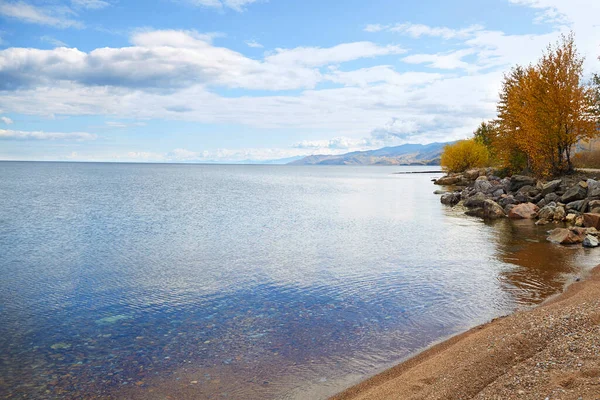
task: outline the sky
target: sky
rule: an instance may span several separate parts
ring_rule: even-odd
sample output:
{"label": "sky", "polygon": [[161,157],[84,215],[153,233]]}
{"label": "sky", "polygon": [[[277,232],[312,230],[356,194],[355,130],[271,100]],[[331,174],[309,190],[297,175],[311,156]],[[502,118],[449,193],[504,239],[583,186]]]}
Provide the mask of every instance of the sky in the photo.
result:
{"label": "sky", "polygon": [[600,71],[600,0],[303,0],[0,0],[0,160],[118,161],[123,162],[239,162],[245,160],[269,160],[316,154],[336,154],[411,143],[445,142],[469,137],[480,122],[494,117],[502,77],[513,65],[535,63],[547,45],[556,41],[562,33],[574,32],[579,51],[585,58],[585,75]]}

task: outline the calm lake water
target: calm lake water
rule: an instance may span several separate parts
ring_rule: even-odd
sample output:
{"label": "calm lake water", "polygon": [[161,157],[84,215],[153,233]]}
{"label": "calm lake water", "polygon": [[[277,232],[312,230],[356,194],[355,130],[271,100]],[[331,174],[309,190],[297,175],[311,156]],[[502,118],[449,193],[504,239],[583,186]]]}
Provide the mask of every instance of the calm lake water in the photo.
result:
{"label": "calm lake water", "polygon": [[0,162],[0,398],[130,398],[149,399],[182,398],[243,399],[266,398],[324,398],[391,365],[438,340],[521,307],[535,304],[561,289],[572,276],[595,264],[593,251],[551,245],[544,241],[546,227],[537,228],[531,222],[487,224],[441,205],[430,181],[434,174],[393,174],[408,167],[320,167],[97,164]]}

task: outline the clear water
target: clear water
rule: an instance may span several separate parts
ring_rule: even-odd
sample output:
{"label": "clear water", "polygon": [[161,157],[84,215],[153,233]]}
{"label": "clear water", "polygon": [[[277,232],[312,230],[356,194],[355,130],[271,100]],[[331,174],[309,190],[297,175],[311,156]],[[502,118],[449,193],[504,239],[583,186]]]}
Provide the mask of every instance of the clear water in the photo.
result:
{"label": "clear water", "polygon": [[527,222],[486,224],[440,205],[428,174],[393,174],[408,167],[312,167],[29,163],[1,162],[0,167],[0,398],[309,398],[325,398],[438,340],[523,306],[533,305],[561,289],[570,276],[595,263],[586,250],[552,245],[544,242],[544,229]]}

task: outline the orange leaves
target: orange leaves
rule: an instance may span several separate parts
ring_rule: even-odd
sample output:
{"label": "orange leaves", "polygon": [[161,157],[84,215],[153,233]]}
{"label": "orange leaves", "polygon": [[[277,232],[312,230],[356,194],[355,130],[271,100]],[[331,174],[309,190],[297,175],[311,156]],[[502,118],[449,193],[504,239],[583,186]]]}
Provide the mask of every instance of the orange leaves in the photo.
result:
{"label": "orange leaves", "polygon": [[506,167],[515,170],[526,168],[539,175],[555,175],[570,171],[572,167],[571,150],[579,140],[597,136],[596,118],[593,112],[593,92],[591,88],[581,83],[583,72],[583,59],[578,55],[572,34],[564,37],[554,46],[549,46],[536,65],[525,67],[517,66],[505,75],[498,105],[497,133],[493,145],[498,157]]}

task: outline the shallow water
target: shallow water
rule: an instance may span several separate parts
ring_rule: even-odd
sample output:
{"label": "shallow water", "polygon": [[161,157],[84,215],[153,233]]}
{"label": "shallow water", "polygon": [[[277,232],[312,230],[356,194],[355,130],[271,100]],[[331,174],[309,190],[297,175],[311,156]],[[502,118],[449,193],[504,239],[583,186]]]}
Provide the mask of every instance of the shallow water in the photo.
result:
{"label": "shallow water", "polygon": [[441,205],[429,174],[393,174],[416,167],[315,167],[30,163],[0,162],[0,398],[38,398],[103,397],[126,398],[322,398],[372,374],[435,341],[521,307],[532,305],[559,291],[571,276],[594,265],[595,251],[557,246],[545,242],[545,227],[507,221],[485,224]]}

